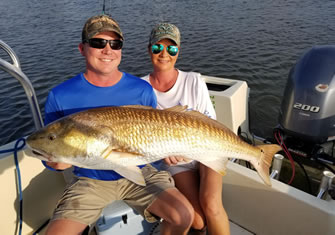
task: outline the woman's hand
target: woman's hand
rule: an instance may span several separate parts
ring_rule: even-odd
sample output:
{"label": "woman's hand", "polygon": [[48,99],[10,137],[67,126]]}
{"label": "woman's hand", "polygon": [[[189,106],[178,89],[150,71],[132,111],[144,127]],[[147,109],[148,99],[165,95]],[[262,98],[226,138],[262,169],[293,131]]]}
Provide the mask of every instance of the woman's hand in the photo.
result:
{"label": "woman's hand", "polygon": [[189,160],[180,156],[171,156],[166,158],[165,157],[164,162],[168,165],[175,165],[179,162],[188,162]]}
{"label": "woman's hand", "polygon": [[46,162],[46,166],[47,165],[52,168],[58,170],[64,170],[71,167],[73,166],[70,164],[64,163],[50,162]]}

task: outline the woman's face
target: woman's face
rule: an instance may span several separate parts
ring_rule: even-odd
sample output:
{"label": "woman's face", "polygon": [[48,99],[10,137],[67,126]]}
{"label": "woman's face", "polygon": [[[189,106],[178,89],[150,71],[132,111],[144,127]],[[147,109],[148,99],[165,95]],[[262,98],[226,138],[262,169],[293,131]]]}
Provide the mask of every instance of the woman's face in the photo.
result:
{"label": "woman's face", "polygon": [[[170,53],[166,49],[170,46],[176,46],[176,44],[172,41],[168,39],[164,39],[159,41],[155,44],[149,48],[149,53],[151,57],[151,60],[153,65],[154,71],[166,71],[173,70],[179,54],[179,47],[177,48],[178,52],[174,55],[170,55]],[[160,48],[164,47],[163,50],[156,54],[153,53],[152,48],[156,44],[156,48]],[[175,48],[170,48],[173,49],[177,49]],[[177,50],[172,50],[175,51]]]}

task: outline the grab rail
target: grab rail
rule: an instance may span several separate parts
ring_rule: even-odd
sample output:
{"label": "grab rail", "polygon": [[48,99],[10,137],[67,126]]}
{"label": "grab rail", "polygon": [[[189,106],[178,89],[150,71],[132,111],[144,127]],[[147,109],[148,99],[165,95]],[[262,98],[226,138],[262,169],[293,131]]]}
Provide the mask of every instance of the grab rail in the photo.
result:
{"label": "grab rail", "polygon": [[11,64],[4,60],[0,58],[0,69],[1,69],[7,72],[17,79],[20,82],[24,89],[29,102],[30,108],[32,113],[35,126],[37,130],[43,127],[43,122],[40,110],[34,89],[30,81],[27,76],[23,73],[20,67],[20,63],[18,58],[14,51],[4,42],[0,39],[0,46],[10,57],[13,63],[14,64]]}

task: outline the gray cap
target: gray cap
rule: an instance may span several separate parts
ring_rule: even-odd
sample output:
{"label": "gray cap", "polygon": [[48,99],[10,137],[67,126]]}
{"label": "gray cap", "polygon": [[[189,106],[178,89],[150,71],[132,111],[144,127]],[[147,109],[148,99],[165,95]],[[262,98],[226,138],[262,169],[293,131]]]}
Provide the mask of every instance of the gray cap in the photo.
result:
{"label": "gray cap", "polygon": [[123,35],[120,28],[118,24],[111,16],[105,15],[98,15],[92,17],[87,20],[83,28],[82,33],[82,41],[84,41],[90,39],[96,35],[97,34],[103,32],[114,32],[119,35],[122,40],[124,39]]}
{"label": "gray cap", "polygon": [[169,39],[176,43],[177,46],[180,46],[180,33],[179,29],[175,25],[168,23],[159,23],[152,29],[149,41],[150,46],[151,45],[155,44],[159,41],[163,39]]}

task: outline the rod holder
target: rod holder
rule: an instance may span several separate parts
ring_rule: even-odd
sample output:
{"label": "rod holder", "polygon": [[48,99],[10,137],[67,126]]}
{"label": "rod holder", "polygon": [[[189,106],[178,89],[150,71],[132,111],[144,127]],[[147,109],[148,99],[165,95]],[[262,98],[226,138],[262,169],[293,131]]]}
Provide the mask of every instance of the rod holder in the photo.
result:
{"label": "rod holder", "polygon": [[275,154],[274,157],[272,166],[272,170],[270,176],[273,180],[274,179],[278,180],[280,175],[282,164],[284,157],[283,155],[279,154]]}
{"label": "rod holder", "polygon": [[317,195],[317,198],[326,198],[327,191],[332,187],[332,183],[333,179],[335,176],[335,174],[329,171],[324,171],[323,174],[319,188],[319,191]]}

